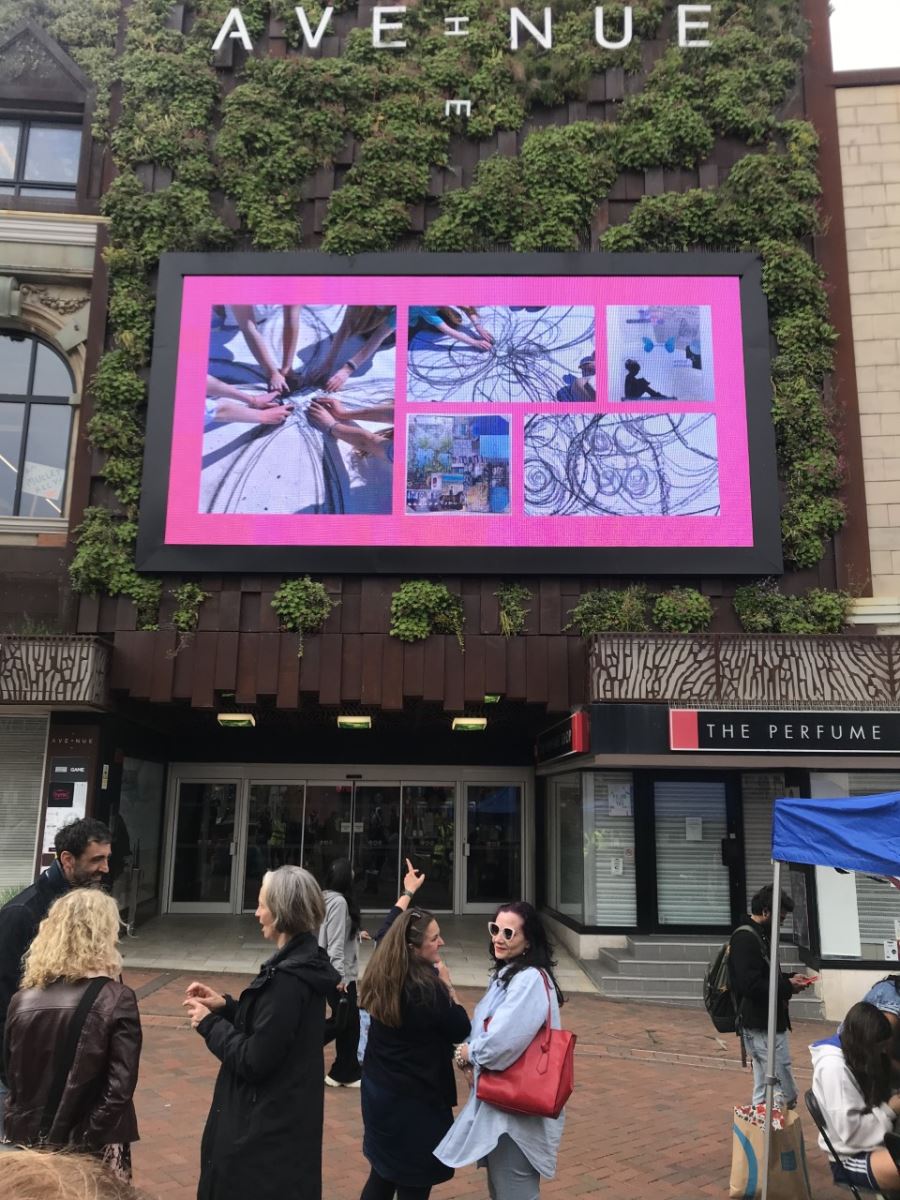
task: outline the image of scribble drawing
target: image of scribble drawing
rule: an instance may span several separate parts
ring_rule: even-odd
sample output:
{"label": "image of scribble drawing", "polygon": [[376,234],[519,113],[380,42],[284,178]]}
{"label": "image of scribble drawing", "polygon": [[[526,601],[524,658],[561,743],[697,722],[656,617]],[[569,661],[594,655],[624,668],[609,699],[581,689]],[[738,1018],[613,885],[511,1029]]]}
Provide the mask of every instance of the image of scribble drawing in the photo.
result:
{"label": "image of scribble drawing", "polygon": [[658,306],[609,306],[606,312],[608,360],[608,394],[611,402],[648,401],[712,402],[715,398],[712,353],[712,327],[710,306],[692,305]]}
{"label": "image of scribble drawing", "polygon": [[599,415],[536,415],[525,422],[524,464],[525,514],[533,516],[712,516],[720,513],[716,417],[705,413],[634,415],[615,414]]}
{"label": "image of scribble drawing", "polygon": [[529,403],[594,402],[595,312],[591,306],[413,307],[409,309],[409,348],[407,364],[407,399],[420,402]]}
{"label": "image of scribble drawing", "polygon": [[391,512],[394,413],[396,308],[367,306],[236,305],[213,308],[206,384],[200,512],[342,514],[382,514]]}
{"label": "image of scribble drawing", "polygon": [[464,416],[436,416],[416,414],[407,416],[407,456],[406,509],[409,514],[504,514],[509,512],[510,433],[508,419],[494,415]]}

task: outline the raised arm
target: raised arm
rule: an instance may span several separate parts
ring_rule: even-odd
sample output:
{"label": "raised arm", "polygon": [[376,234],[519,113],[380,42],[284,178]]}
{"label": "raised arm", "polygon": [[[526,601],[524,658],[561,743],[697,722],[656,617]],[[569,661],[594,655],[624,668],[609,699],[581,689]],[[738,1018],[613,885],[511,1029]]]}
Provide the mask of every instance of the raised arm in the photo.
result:
{"label": "raised arm", "polygon": [[406,859],[407,871],[403,880],[403,887],[400,895],[373,939],[377,942],[384,937],[397,917],[409,907],[415,894],[424,883],[426,878],[424,872],[418,871],[407,857]]}

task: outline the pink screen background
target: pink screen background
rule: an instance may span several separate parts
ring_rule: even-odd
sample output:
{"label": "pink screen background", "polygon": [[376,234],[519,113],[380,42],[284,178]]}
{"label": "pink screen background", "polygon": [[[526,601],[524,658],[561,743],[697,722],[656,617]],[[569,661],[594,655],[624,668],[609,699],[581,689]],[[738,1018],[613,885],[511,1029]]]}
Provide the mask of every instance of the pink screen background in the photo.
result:
{"label": "pink screen background", "polygon": [[[455,277],[195,276],[184,279],[165,539],[166,545],[588,547],[744,547],[753,545],[739,279],[731,277]],[[203,408],[213,305],[215,304],[396,305],[397,313],[395,424],[396,430],[392,513],[383,515],[307,514],[211,514],[198,512],[203,441]],[[524,516],[524,419],[535,414],[661,413],[713,412],[717,423],[720,513],[713,516]],[[596,309],[596,403],[500,404],[406,403],[407,306],[432,306],[591,305]],[[606,403],[606,305],[710,305],[712,313],[715,404],[674,402],[662,409],[651,402]],[[510,420],[510,514],[406,514],[406,415],[413,412],[440,415],[494,413]]]}

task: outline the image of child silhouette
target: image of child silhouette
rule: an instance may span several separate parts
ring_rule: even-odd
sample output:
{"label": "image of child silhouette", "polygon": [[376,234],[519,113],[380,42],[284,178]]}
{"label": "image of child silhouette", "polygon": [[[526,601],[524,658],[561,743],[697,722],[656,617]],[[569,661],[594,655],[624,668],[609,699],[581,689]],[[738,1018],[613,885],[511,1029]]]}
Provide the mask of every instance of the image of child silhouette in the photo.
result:
{"label": "image of child silhouette", "polygon": [[635,400],[646,396],[651,399],[670,399],[672,398],[655,390],[646,379],[640,376],[641,365],[635,359],[627,359],[625,365],[626,373],[624,383],[624,396],[626,400]]}

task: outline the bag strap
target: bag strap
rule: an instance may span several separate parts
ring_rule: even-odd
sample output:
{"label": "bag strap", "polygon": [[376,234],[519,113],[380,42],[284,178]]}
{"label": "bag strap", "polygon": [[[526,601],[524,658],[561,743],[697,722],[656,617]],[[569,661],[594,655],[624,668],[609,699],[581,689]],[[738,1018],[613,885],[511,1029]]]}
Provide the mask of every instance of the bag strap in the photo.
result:
{"label": "bag strap", "polygon": [[544,1027],[544,1036],[542,1039],[542,1050],[545,1052],[549,1048],[550,1040],[552,1017],[552,1009],[549,982],[544,969],[538,968],[540,974],[545,987],[547,999],[547,1015]]}
{"label": "bag strap", "polygon": [[65,1040],[60,1046],[55,1057],[53,1077],[38,1131],[38,1142],[45,1143],[56,1117],[66,1082],[74,1061],[82,1031],[88,1014],[105,984],[110,981],[107,976],[91,979],[82,995],[69,1026]]}

